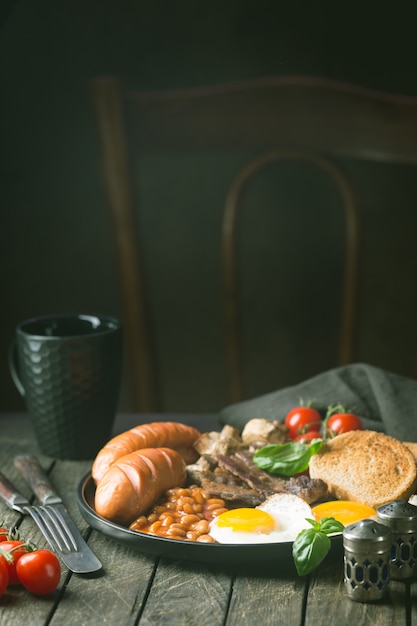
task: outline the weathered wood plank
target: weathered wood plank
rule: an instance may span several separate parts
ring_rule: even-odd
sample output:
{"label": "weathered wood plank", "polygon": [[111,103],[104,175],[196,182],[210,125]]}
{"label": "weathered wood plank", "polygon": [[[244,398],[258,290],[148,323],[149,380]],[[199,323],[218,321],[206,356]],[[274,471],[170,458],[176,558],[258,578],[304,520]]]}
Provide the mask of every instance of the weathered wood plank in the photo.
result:
{"label": "weathered wood plank", "polygon": [[304,595],[306,590],[306,579],[297,578],[294,574],[294,569],[291,563],[278,563],[274,573],[262,571],[259,567],[249,575],[238,574],[234,583],[226,626],[250,626],[257,624],[264,626],[286,626],[290,624],[296,626],[302,623]]}
{"label": "weathered wood plank", "polygon": [[103,570],[97,575],[72,575],[61,601],[54,614],[51,626],[57,626],[71,624],[87,624],[91,626],[105,624],[123,626],[134,625],[135,617],[145,601],[155,565],[155,559],[138,553],[124,546],[116,544],[99,533],[93,532],[89,542],[95,553],[103,563]]}
{"label": "weathered wood plank", "polygon": [[[60,594],[60,589],[49,596],[42,597],[29,594],[26,590],[20,587],[14,587],[8,589],[4,595],[0,599],[0,626],[22,626],[22,624],[27,624],[31,626],[44,626],[49,623],[50,617],[53,615],[55,603],[58,599]],[[61,589],[63,584],[63,579],[61,579]]]}
{"label": "weathered wood plank", "polygon": [[202,567],[197,564],[161,559],[157,569],[150,593],[140,618],[140,626],[175,626],[221,626],[224,622],[224,617],[228,604],[232,576],[221,569],[213,567]]}
{"label": "weathered wood plank", "polygon": [[16,486],[25,496],[30,497],[32,493],[26,482],[14,465],[13,460],[15,456],[25,454],[34,454],[39,458],[43,467],[48,471],[53,464],[54,460],[41,454],[35,442],[25,438],[24,433],[20,439],[14,437],[10,438],[6,437],[2,438],[1,445],[1,462],[0,469]]}
{"label": "weathered wood plank", "polygon": [[407,603],[410,608],[409,624],[413,625],[417,624],[417,579],[414,579],[408,583],[403,583],[403,587],[405,587],[405,591],[403,588],[403,593],[407,596],[408,594]]}
{"label": "weathered wood plank", "polygon": [[[30,440],[26,441],[23,434],[21,439],[11,438],[3,438],[1,449],[1,463],[0,470],[15,486],[26,498],[31,499],[33,495],[30,488],[19,472],[15,467],[13,461],[14,457],[20,454],[37,453],[37,447]],[[12,511],[2,502],[0,502],[0,522],[4,522],[5,526],[12,528],[13,527],[20,529],[24,537],[38,543],[34,540],[39,538],[40,533],[37,532],[37,528],[32,520],[25,517],[16,512]],[[43,466],[48,469],[52,463],[52,461],[40,455]]]}

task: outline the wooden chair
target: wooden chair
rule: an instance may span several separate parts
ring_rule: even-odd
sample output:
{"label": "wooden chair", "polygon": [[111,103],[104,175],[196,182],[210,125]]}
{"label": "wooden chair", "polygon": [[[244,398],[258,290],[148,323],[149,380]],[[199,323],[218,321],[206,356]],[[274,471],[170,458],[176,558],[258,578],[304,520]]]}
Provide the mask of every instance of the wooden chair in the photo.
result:
{"label": "wooden chair", "polygon": [[[133,408],[142,412],[158,409],[157,367],[153,350],[141,246],[135,215],[136,211],[129,157],[134,144],[144,155],[163,150],[189,151],[193,149],[214,150],[249,149],[256,154],[232,180],[225,202],[222,236],[225,309],[230,380],[230,401],[242,400],[242,352],[240,336],[239,279],[237,244],[242,199],[247,186],[254,176],[271,163],[285,161],[309,161],[333,181],[343,201],[346,225],[344,303],[341,308],[339,364],[350,363],[353,358],[356,311],[360,217],[358,200],[348,179],[336,162],[338,158],[346,158],[417,165],[417,99],[398,95],[380,93],[356,86],[315,77],[283,76],[211,87],[151,92],[126,90],[117,78],[101,77],[94,79],[92,93],[99,137],[104,184],[112,217],[119,267],[129,371],[135,396]],[[129,115],[129,131],[125,130],[127,110]]]}

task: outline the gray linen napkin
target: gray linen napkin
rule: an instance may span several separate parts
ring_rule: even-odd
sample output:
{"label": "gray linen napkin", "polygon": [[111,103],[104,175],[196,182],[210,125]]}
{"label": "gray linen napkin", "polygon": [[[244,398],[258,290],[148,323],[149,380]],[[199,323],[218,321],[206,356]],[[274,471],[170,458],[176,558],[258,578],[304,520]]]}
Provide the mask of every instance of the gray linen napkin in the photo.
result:
{"label": "gray linen napkin", "polygon": [[384,432],[403,441],[417,441],[417,381],[412,379],[389,372],[367,364],[357,363],[329,370],[299,384],[272,392],[265,395],[226,407],[220,411],[219,417],[221,424],[228,424],[242,430],[248,420],[255,418],[284,421],[286,413],[293,407],[298,405],[301,398],[305,403],[312,401],[315,407],[324,413],[328,405],[340,404],[361,416],[364,427]]}

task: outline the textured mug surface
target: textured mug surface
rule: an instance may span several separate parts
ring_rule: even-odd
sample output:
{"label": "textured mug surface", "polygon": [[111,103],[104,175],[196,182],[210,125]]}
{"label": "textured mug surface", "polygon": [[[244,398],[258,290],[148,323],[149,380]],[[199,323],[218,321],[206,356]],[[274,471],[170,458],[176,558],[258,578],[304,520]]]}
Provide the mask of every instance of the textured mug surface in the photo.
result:
{"label": "textured mug surface", "polygon": [[120,322],[115,318],[107,316],[81,315],[59,315],[34,318],[23,322],[16,328],[16,339],[11,353],[10,366],[12,377],[17,387],[24,397],[33,425],[39,446],[44,454],[63,459],[92,459],[110,436],[115,416],[119,394],[122,362],[122,331]]}

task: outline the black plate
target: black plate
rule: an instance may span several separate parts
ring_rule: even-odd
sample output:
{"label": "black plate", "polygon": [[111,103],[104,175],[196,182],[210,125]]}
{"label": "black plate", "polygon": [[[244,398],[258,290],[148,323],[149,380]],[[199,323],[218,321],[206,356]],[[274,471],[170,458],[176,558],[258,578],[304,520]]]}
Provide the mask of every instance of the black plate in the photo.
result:
{"label": "black plate", "polygon": [[[88,524],[108,537],[137,550],[142,553],[208,564],[216,564],[232,566],[247,564],[264,563],[292,562],[292,542],[261,544],[235,544],[231,545],[221,544],[208,544],[178,540],[154,536],[130,530],[105,519],[97,514],[94,507],[95,486],[91,474],[87,474],[80,483],[78,489],[78,502],[81,514]],[[334,536],[334,540],[339,538]]]}

